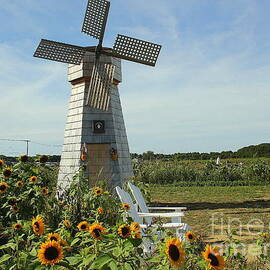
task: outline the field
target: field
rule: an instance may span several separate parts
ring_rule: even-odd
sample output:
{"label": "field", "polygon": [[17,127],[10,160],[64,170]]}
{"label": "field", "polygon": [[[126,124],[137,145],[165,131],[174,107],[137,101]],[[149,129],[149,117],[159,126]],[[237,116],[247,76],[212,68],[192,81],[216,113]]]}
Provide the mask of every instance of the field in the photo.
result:
{"label": "field", "polygon": [[222,160],[221,165],[217,166],[214,160],[203,161],[199,160],[194,160],[190,161],[188,160],[160,161],[162,160],[139,162],[134,165],[135,180],[146,183],[163,185],[172,184],[176,184],[179,186],[245,186],[266,185],[270,184],[270,158],[264,158],[262,159],[238,159]]}
{"label": "field", "polygon": [[[181,187],[173,185],[156,185],[151,188],[151,201],[153,205],[172,206],[186,206],[188,210],[184,219],[192,228],[192,230],[200,234],[205,235],[208,240],[217,242],[226,238],[226,230],[235,229],[241,240],[245,241],[253,239],[257,237],[259,232],[269,231],[270,219],[270,186],[252,186],[230,187]],[[215,219],[213,222],[213,216]]]}

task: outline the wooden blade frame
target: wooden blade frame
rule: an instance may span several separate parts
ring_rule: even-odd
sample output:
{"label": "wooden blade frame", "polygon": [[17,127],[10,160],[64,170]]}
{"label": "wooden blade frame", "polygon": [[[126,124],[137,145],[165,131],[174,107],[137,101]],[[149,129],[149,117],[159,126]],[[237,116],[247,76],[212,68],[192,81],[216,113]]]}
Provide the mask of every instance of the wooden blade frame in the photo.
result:
{"label": "wooden blade frame", "polygon": [[110,6],[110,2],[105,0],[88,0],[88,2],[85,15],[84,20],[82,27],[82,32],[87,34],[95,38],[100,40],[101,44],[102,43],[104,35],[106,25]]}
{"label": "wooden blade frame", "polygon": [[113,48],[113,56],[123,59],[135,62],[141,63],[146,65],[155,66],[157,59],[161,49],[161,45],[156,44],[149,42],[137,39],[122,35],[118,35]]}
{"label": "wooden blade frame", "polygon": [[80,64],[84,55],[86,51],[87,50],[83,47],[58,42],[42,39],[39,45],[34,54],[34,58],[35,57],[46,59],[72,64]]}
{"label": "wooden blade frame", "polygon": [[97,61],[96,61],[93,66],[92,74],[91,76],[87,99],[86,101],[86,105],[88,105],[93,108],[98,109],[105,111],[109,110],[110,98],[110,88],[113,82],[113,79],[115,67],[114,65],[108,63],[104,63]]}

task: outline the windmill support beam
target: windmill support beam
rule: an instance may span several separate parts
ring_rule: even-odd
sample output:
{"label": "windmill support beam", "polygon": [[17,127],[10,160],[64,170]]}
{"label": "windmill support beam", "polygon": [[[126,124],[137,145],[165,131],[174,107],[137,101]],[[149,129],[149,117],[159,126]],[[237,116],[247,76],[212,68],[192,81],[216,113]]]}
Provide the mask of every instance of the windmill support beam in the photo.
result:
{"label": "windmill support beam", "polygon": [[[98,180],[105,180],[111,188],[121,184],[127,178],[133,175],[128,143],[118,89],[118,83],[122,81],[121,74],[121,60],[115,58],[102,55],[99,60],[115,65],[114,82],[111,87],[111,99],[108,112],[92,108],[85,104],[89,87],[89,79],[91,75],[95,56],[93,53],[87,52],[84,57],[80,65],[69,65],[68,70],[68,79],[72,87],[66,124],[63,149],[62,151],[58,181],[58,187],[60,192],[68,187],[72,180],[72,178],[78,171],[81,165],[85,165],[85,176],[89,179],[90,185],[95,185]],[[87,157],[85,161],[81,161],[82,147],[86,146],[87,152]],[[99,122],[104,124],[104,129],[100,131],[95,129],[95,123],[99,128]]]}

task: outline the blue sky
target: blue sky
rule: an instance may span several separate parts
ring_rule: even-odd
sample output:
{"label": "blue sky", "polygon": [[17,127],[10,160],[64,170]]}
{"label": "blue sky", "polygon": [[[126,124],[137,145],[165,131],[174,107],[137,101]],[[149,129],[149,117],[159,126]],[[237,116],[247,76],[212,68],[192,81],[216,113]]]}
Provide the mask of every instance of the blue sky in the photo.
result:
{"label": "blue sky", "polygon": [[[149,150],[166,153],[198,151],[202,152],[234,150],[247,145],[269,142],[270,136],[270,34],[269,0],[140,0],[112,0],[104,46],[112,46],[118,33],[158,43],[163,46],[159,59],[155,68],[125,61],[122,62],[123,81],[119,88],[131,152],[143,152]],[[0,138],[23,139],[50,145],[62,145],[70,90],[66,75],[66,65],[31,57],[41,38],[49,39],[84,46],[96,45],[96,40],[80,32],[87,0],[49,0],[45,1],[39,0],[0,0],[0,111],[1,115]],[[25,144],[0,142],[0,152],[4,154],[19,155],[25,151]],[[30,143],[30,154],[43,153],[56,154],[61,152],[61,147],[53,147]]]}

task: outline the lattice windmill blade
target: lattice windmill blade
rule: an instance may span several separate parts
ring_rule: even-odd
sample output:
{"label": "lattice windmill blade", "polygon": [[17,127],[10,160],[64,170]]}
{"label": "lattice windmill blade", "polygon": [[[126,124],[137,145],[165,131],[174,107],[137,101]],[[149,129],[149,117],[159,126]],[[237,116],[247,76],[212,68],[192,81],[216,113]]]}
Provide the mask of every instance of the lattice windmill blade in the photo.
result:
{"label": "lattice windmill blade", "polygon": [[86,51],[87,50],[83,47],[77,46],[64,43],[57,42],[49,40],[42,39],[34,54],[34,57],[37,57],[56,61],[61,62],[72,64],[80,64],[83,57]]}
{"label": "lattice windmill blade", "polygon": [[159,53],[161,49],[161,45],[156,44],[122,35],[118,35],[114,45],[113,48],[113,56],[127,60],[144,64],[146,65],[155,66]]}
{"label": "lattice windmill blade", "polygon": [[110,98],[110,88],[113,82],[113,78],[114,74],[115,66],[109,63],[104,63],[97,60],[93,66],[88,93],[86,104],[93,108],[99,109],[105,111],[109,110]]}
{"label": "lattice windmill blade", "polygon": [[87,34],[97,39],[102,40],[103,38],[107,20],[110,6],[110,2],[105,0],[88,0],[88,2],[85,15],[84,20],[82,27],[82,32]]}

